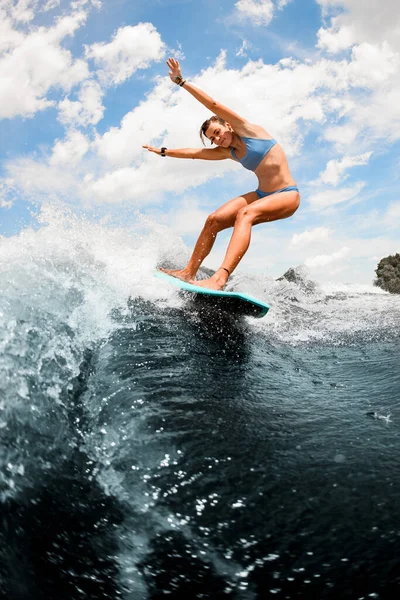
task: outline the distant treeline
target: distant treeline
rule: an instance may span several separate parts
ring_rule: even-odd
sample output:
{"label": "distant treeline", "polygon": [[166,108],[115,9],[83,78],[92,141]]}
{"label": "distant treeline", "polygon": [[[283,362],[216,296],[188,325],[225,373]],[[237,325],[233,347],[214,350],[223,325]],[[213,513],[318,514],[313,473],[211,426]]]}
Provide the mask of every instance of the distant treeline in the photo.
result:
{"label": "distant treeline", "polygon": [[400,294],[400,254],[396,253],[397,254],[383,258],[379,263],[375,271],[377,276],[376,280],[374,282],[375,285],[391,293]]}

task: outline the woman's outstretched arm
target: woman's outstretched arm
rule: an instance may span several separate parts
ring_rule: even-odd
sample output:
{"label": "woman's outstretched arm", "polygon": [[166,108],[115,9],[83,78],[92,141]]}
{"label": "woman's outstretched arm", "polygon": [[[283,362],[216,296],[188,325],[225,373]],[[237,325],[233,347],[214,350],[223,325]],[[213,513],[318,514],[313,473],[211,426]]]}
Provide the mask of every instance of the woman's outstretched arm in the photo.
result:
{"label": "woman's outstretched arm", "polygon": [[168,58],[167,63],[168,67],[170,68],[169,75],[172,81],[183,87],[197,100],[217,116],[228,122],[235,128],[239,128],[247,125],[247,120],[242,117],[227,107],[215,100],[210,96],[189,82],[184,80],[182,77],[179,61],[173,58]]}
{"label": "woman's outstretched arm", "polygon": [[[209,149],[201,148],[192,148],[170,149],[165,148],[164,153],[166,157],[211,160],[223,160],[230,157],[229,151],[221,147]],[[143,145],[142,147],[156,154],[161,155],[161,148],[158,148],[147,145]]]}

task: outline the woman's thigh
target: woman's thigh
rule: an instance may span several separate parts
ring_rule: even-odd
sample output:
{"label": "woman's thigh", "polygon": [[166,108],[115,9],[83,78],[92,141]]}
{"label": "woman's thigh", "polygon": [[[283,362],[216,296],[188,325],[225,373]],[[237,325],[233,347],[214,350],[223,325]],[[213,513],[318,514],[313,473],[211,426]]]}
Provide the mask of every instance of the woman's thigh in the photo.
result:
{"label": "woman's thigh", "polygon": [[287,191],[285,192],[277,193],[259,200],[252,202],[245,214],[251,219],[253,225],[276,220],[287,218],[293,215],[296,211],[300,203],[300,194],[296,191]]}
{"label": "woman's thigh", "polygon": [[229,201],[214,211],[213,217],[223,229],[234,226],[237,215],[239,211],[257,200],[259,196],[254,192],[248,192]]}

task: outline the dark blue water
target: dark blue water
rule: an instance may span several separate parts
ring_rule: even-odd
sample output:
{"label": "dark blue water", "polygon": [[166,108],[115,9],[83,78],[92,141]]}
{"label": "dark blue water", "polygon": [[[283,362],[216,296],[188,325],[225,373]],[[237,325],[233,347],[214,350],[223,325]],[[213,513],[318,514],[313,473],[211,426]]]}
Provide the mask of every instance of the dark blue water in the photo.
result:
{"label": "dark blue water", "polygon": [[262,598],[397,599],[400,588],[400,468],[399,298],[364,288],[323,289],[306,282],[298,285],[239,274],[232,284],[272,303],[271,313],[262,320],[233,321],[216,314],[196,312],[171,287],[160,288],[151,271],[160,259],[178,260],[167,237],[161,244],[158,231],[130,232],[50,217],[42,229],[0,242],[0,468],[0,597],[9,600],[208,598],[253,599]]}

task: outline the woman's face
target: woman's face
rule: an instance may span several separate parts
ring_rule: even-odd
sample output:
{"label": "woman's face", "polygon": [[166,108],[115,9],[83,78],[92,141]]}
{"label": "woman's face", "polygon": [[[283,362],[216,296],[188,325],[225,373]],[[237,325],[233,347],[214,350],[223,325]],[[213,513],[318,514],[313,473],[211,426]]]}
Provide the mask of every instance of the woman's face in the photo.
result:
{"label": "woman's face", "polygon": [[232,127],[227,123],[223,125],[218,122],[212,122],[209,127],[205,133],[206,137],[214,144],[226,148],[230,147],[232,143],[233,133]]}

